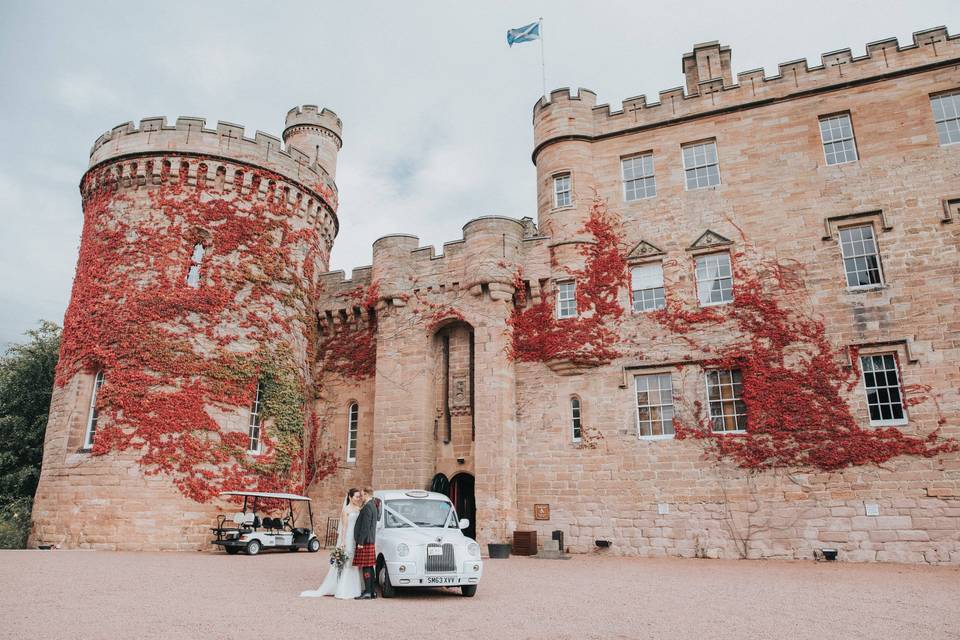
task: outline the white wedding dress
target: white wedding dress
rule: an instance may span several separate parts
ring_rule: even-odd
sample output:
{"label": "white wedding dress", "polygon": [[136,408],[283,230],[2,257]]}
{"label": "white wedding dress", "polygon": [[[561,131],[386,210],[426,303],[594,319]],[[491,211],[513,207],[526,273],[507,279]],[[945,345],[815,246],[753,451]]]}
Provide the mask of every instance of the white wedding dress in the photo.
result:
{"label": "white wedding dress", "polygon": [[355,548],[354,527],[360,510],[351,507],[346,510],[347,516],[346,531],[343,530],[342,521],[338,529],[338,534],[336,546],[344,549],[348,558],[339,575],[336,566],[329,564],[329,569],[323,582],[317,590],[301,592],[300,597],[312,597],[333,596],[339,599],[353,599],[361,595],[363,584],[362,575],[360,569],[352,565]]}

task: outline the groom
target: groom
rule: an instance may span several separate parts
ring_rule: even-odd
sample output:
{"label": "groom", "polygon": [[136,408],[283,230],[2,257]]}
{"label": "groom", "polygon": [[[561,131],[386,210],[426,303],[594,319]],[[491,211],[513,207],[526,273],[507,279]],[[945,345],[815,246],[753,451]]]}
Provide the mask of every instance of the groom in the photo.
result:
{"label": "groom", "polygon": [[377,597],[374,590],[375,578],[375,565],[376,559],[375,544],[377,524],[379,517],[379,510],[373,495],[372,490],[368,488],[362,491],[364,502],[355,525],[355,535],[356,549],[353,560],[353,565],[361,569],[364,581],[364,592],[355,599],[372,599]]}

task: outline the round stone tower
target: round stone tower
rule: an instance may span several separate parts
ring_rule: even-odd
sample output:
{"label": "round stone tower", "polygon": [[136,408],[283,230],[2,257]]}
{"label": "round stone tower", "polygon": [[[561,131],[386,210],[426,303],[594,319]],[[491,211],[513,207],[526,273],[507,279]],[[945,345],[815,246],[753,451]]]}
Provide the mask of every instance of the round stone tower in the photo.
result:
{"label": "round stone tower", "polygon": [[32,544],[121,549],[204,548],[214,516],[224,505],[217,497],[223,490],[303,491],[313,472],[312,421],[307,413],[313,385],[310,365],[315,350],[317,277],[326,270],[337,229],[335,169],[342,123],[332,111],[307,105],[288,112],[284,140],[259,132],[249,139],[240,126],[222,122],[208,129],[203,119],[180,117],[172,127],[161,117],[120,125],[96,140],[80,188],[85,216],[74,288],[64,322],[63,339],[46,434],[43,464],[34,506]]}

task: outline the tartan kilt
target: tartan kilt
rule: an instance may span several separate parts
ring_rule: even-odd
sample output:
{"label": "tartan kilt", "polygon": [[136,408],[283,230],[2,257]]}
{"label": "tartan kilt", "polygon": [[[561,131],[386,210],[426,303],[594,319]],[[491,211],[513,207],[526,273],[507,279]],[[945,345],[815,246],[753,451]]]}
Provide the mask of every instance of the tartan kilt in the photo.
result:
{"label": "tartan kilt", "polygon": [[356,567],[371,567],[375,566],[376,560],[376,552],[374,543],[368,543],[370,544],[357,545],[354,556],[351,564]]}

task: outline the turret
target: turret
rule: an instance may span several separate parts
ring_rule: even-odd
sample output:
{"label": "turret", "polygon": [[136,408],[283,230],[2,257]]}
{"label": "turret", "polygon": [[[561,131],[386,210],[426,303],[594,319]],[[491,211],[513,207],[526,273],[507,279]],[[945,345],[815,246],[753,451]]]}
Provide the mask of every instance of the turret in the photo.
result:
{"label": "turret", "polygon": [[315,105],[305,105],[291,109],[286,116],[285,128],[282,135],[285,144],[298,150],[307,155],[311,162],[315,162],[327,172],[331,178],[335,178],[336,172],[337,155],[342,146],[342,122],[336,113],[325,108],[320,109]]}

